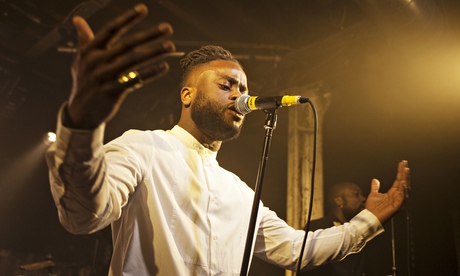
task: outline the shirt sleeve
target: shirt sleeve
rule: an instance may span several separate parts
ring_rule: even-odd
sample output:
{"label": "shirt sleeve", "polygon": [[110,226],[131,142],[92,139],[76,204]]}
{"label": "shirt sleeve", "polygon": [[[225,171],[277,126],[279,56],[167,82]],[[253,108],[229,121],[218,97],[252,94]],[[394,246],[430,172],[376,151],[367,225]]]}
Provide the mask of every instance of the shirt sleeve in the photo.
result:
{"label": "shirt sleeve", "polygon": [[121,212],[122,198],[123,191],[114,189],[106,184],[106,165],[103,147],[104,124],[93,130],[78,130],[67,128],[62,123],[64,105],[59,112],[57,126],[57,141],[51,145],[46,154],[46,160],[49,168],[50,188],[57,209],[60,222],[69,232],[76,234],[88,234],[102,229],[118,218]]}
{"label": "shirt sleeve", "polygon": [[[308,232],[307,239],[302,260],[302,270],[309,270],[321,265],[331,262],[340,260],[344,258],[349,254],[356,253],[362,250],[366,243],[384,231],[383,227],[377,218],[369,210],[363,210],[349,222],[339,226]],[[302,230],[295,230],[278,217],[273,211],[267,210],[262,218],[256,241],[254,253],[259,258],[286,269],[296,270],[303,240],[306,232]]]}

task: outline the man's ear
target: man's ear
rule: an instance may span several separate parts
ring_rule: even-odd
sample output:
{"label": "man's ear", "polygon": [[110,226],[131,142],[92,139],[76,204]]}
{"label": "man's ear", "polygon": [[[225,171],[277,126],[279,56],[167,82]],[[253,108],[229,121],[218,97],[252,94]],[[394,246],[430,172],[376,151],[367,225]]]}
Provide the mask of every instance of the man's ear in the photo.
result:
{"label": "man's ear", "polygon": [[338,206],[340,209],[343,208],[344,203],[342,197],[336,197],[335,196],[334,201],[337,207]]}
{"label": "man's ear", "polygon": [[191,87],[189,87],[185,86],[187,87],[182,87],[180,94],[181,96],[181,101],[185,107],[189,107],[191,103],[192,96],[193,90]]}

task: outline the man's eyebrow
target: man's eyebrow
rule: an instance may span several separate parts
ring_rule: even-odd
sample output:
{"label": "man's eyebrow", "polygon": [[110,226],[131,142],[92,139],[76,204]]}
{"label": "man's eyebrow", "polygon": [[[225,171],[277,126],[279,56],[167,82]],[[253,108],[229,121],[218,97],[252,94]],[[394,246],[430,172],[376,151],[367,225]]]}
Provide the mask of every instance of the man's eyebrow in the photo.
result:
{"label": "man's eyebrow", "polygon": [[240,84],[239,87],[241,92],[243,92],[247,91],[247,87],[243,84],[237,79],[227,75],[221,74],[219,74],[219,76],[225,79],[230,82],[230,84],[234,85],[239,83]]}

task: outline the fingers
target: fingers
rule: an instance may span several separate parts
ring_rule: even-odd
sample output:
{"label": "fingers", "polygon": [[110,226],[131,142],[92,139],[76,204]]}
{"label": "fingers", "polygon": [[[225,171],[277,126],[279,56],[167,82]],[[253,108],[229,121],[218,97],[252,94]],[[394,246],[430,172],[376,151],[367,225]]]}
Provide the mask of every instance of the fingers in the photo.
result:
{"label": "fingers", "polygon": [[397,179],[400,180],[405,177],[405,170],[407,167],[407,161],[405,160],[403,160],[398,163]]}
{"label": "fingers", "polygon": [[145,83],[147,83],[157,79],[166,74],[169,70],[169,65],[165,62],[161,62],[159,63],[153,64],[145,67],[140,70],[139,71],[140,74]]}
{"label": "fingers", "polygon": [[[144,46],[145,43],[155,42],[155,40],[166,37],[172,32],[172,28],[168,25],[164,24],[154,28],[153,32],[144,33],[135,35],[135,38],[130,37],[124,40],[129,42],[123,43],[112,50],[108,50],[105,58],[107,65],[99,68],[94,72],[95,76],[101,80],[113,79],[112,75],[119,75],[126,71],[129,71],[131,67],[138,66],[143,63],[150,63],[158,61],[158,59],[165,56],[165,54],[175,52],[175,45],[170,41],[166,41],[160,45]],[[101,61],[101,57],[92,61],[88,66],[90,68],[97,65]],[[142,78],[146,79],[150,77],[142,74]],[[167,32],[169,34],[164,34],[161,28]],[[117,58],[109,62],[115,55]]]}
{"label": "fingers", "polygon": [[132,9],[124,13],[104,26],[97,34],[92,41],[87,47],[81,48],[81,55],[84,56],[89,52],[94,49],[107,49],[111,47],[119,38],[129,30],[137,23],[143,19],[148,14],[148,10],[146,6],[142,4],[138,4]]}
{"label": "fingers", "polygon": [[403,160],[399,162],[398,167],[398,172],[396,178],[396,179],[400,181],[404,181],[408,182],[410,177],[409,175],[409,171],[408,162],[405,160]]}
{"label": "fingers", "polygon": [[[388,192],[388,193],[392,194],[396,192],[397,193],[404,193],[407,198],[410,190],[410,171],[408,167],[408,162],[405,160],[403,160],[398,163],[398,166],[396,178],[391,188]],[[371,194],[374,193],[374,194],[379,193],[380,185],[380,184],[379,180],[375,179],[373,179],[371,183]]]}
{"label": "fingers", "polygon": [[[117,45],[111,50],[107,56],[107,61],[110,61],[122,53],[126,52],[131,50],[139,45],[143,45],[143,44],[162,39],[168,38],[172,35],[173,31],[172,27],[167,23],[160,23],[156,28],[152,28],[145,32],[139,33],[127,38]],[[145,58],[144,56],[140,58]]]}
{"label": "fingers", "polygon": [[394,183],[393,184],[392,189],[399,193],[402,193],[405,198],[409,198],[410,186],[410,170],[408,167],[408,162],[405,160],[403,160],[398,163],[398,168],[396,178]]}
{"label": "fingers", "polygon": [[408,199],[411,188],[410,175],[410,169],[408,166],[408,162],[405,160],[404,160],[400,162],[401,166],[402,174],[403,175],[402,177],[403,179],[401,180],[405,193],[406,199],[407,197]]}

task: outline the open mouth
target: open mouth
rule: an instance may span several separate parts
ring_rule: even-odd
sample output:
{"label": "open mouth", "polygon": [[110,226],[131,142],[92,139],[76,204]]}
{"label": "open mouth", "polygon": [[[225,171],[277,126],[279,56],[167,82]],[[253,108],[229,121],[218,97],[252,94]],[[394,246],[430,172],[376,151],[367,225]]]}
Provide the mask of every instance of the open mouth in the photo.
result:
{"label": "open mouth", "polygon": [[244,118],[244,115],[240,113],[237,111],[236,110],[234,105],[233,103],[229,105],[228,108],[229,109],[231,110],[234,115],[234,118],[236,115],[236,117],[240,119],[240,120]]}

